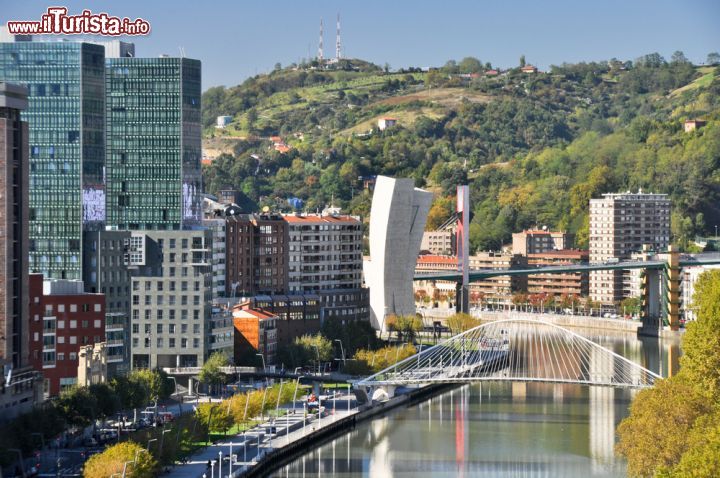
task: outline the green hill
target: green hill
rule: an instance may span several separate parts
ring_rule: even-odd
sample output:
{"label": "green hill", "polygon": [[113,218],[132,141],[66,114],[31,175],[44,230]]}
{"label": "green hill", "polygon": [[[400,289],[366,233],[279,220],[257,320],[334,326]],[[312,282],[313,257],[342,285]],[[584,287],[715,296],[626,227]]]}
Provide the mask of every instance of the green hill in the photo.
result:
{"label": "green hill", "polygon": [[[720,221],[720,83],[717,68],[696,68],[687,63],[667,63],[654,53],[630,64],[617,61],[556,65],[549,72],[523,73],[517,68],[492,77],[484,73],[489,66],[465,60],[423,73],[418,70],[390,72],[360,60],[346,60],[328,70],[311,64],[256,76],[233,88],[212,88],[203,95],[204,148],[208,151],[225,152],[203,170],[209,193],[225,187],[237,187],[256,203],[290,211],[287,198],[299,197],[309,211],[333,202],[352,212],[367,215],[371,198],[359,178],[380,174],[414,177],[417,185],[435,190],[440,198],[452,195],[455,185],[470,182],[474,214],[471,234],[472,246],[496,250],[515,231],[538,223],[577,232],[581,244],[587,241],[587,200],[604,192],[639,189],[670,194],[673,200],[673,234],[675,242],[685,247],[693,235],[711,232]],[[705,127],[693,133],[683,132],[682,120],[699,117],[709,121]],[[449,201],[436,201],[430,225],[449,213]],[[216,115],[233,115],[234,122],[224,130],[214,129]],[[377,128],[378,117],[396,117],[398,124],[381,132]],[[289,148],[275,147],[269,137],[278,135]]]}

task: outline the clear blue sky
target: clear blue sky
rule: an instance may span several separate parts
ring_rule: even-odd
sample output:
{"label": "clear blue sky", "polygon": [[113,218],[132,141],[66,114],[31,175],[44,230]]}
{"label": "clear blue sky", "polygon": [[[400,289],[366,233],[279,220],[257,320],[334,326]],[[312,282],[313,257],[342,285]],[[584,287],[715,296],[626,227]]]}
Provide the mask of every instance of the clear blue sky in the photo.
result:
{"label": "clear blue sky", "polygon": [[382,65],[387,62],[392,67],[442,65],[446,60],[472,56],[501,67],[515,66],[521,54],[525,54],[528,62],[545,69],[551,64],[617,58],[625,60],[656,51],[669,58],[673,51],[682,50],[693,62],[703,62],[708,52],[720,50],[720,0],[608,0],[596,1],[574,0],[465,0],[417,1],[367,0],[239,0],[227,1],[149,0],[40,2],[36,0],[0,0],[0,23],[10,20],[37,20],[49,5],[66,5],[73,14],[85,8],[122,17],[142,17],[152,24],[152,32],[147,38],[135,37],[137,56],[155,56],[162,53],[178,55],[180,46],[184,47],[186,56],[203,60],[203,89],[218,85],[232,86],[252,75],[270,70],[277,61],[285,65],[317,53],[319,18],[325,21],[325,56],[333,56],[335,48],[335,15],[341,13],[345,56],[366,59]]}

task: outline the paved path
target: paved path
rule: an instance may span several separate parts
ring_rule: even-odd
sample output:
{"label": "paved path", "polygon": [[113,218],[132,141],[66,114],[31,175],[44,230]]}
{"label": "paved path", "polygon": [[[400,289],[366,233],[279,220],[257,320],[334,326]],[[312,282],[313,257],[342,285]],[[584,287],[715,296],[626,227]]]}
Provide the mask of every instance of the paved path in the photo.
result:
{"label": "paved path", "polygon": [[[232,471],[233,476],[237,476],[243,471],[252,466],[266,453],[274,449],[280,448],[313,432],[351,414],[357,413],[353,396],[343,395],[333,399],[321,399],[321,403],[326,413],[321,419],[304,420],[303,409],[298,407],[294,415],[290,404],[290,414],[279,418],[272,423],[267,421],[247,431],[217,442],[195,453],[186,464],[177,464],[166,476],[174,478],[202,478],[204,474],[208,478],[226,478],[230,472],[230,465],[227,457],[232,452],[238,462],[233,462]],[[217,464],[220,451],[223,457],[222,475],[218,475]],[[208,461],[214,461],[214,467],[207,467]],[[274,427],[274,433],[268,434],[272,427]]]}

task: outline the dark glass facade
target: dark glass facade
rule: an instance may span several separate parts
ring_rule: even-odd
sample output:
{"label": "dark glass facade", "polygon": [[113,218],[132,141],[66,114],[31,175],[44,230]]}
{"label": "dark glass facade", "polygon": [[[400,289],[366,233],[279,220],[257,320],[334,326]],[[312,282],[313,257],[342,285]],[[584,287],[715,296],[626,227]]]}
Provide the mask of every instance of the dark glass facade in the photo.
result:
{"label": "dark glass facade", "polygon": [[106,72],[107,103],[106,107],[107,129],[106,147],[107,157],[107,223],[120,229],[141,230],[176,230],[199,225],[201,217],[201,113],[200,109],[201,87],[201,63],[196,59],[159,57],[161,58],[108,58]]}
{"label": "dark glass facade", "polygon": [[105,219],[105,189],[103,183],[104,152],[105,68],[104,48],[98,45],[69,42],[15,42],[0,44],[0,80],[22,84],[29,88],[29,108],[21,114],[29,124],[30,181],[29,188],[29,215],[30,219],[29,271],[42,273],[46,278],[82,279],[82,230],[101,228]]}

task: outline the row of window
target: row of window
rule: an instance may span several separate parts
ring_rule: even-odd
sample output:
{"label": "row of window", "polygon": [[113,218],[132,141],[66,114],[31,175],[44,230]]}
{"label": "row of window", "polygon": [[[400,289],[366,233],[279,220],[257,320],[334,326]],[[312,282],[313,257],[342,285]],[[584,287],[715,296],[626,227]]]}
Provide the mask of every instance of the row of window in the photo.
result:
{"label": "row of window", "polygon": [[[144,320],[153,320],[152,315],[153,311],[155,314],[155,320],[163,320],[166,315],[163,309],[152,310],[148,309],[143,311]],[[175,309],[171,309],[167,311],[167,318],[171,321],[175,320],[178,314],[181,320],[187,320],[189,316],[189,312],[186,308],[181,310],[179,315]],[[135,322],[140,319],[140,311],[135,308],[132,312],[132,318]],[[200,320],[200,310],[196,309],[192,311],[193,320]]]}
{"label": "row of window", "polygon": [[[164,348],[165,344],[165,339],[159,336],[156,340],[156,348]],[[152,342],[150,338],[145,338],[142,342],[142,348],[152,348]],[[180,338],[180,348],[188,348],[189,343],[189,339],[185,338]],[[177,347],[176,346],[176,338],[170,337],[167,342],[170,349]],[[135,350],[140,347],[141,340],[137,338],[132,338],[132,345]],[[199,338],[192,338],[192,348],[200,348],[201,343]]]}
{"label": "row of window", "polygon": [[[177,332],[177,327],[175,323],[171,323],[167,325],[167,333],[173,334]],[[151,334],[152,324],[146,322],[143,326],[144,334]],[[133,334],[140,334],[140,324],[135,323],[131,325]],[[164,333],[165,328],[164,324],[158,323],[160,324],[156,324],[156,333],[160,334]],[[188,332],[188,324],[180,324],[180,333],[184,334]],[[200,334],[200,324],[196,323],[197,324],[193,324],[193,334]]]}

